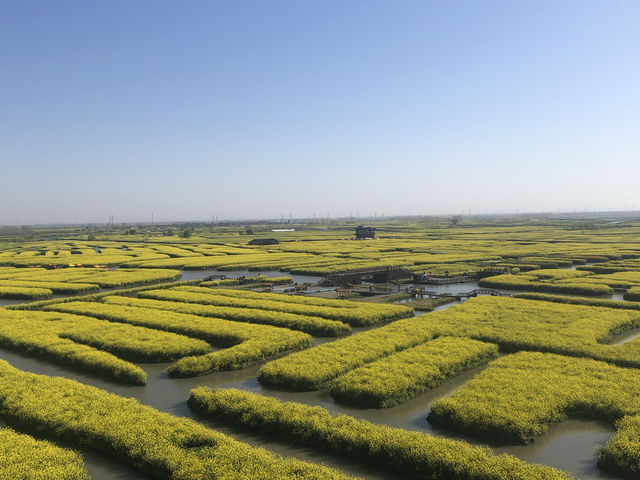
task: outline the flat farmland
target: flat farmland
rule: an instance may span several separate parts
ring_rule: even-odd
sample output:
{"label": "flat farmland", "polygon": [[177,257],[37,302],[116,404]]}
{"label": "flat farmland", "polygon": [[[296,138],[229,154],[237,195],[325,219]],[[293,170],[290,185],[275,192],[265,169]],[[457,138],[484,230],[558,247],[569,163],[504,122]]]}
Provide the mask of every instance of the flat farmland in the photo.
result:
{"label": "flat farmland", "polygon": [[[39,452],[43,468],[58,478],[196,478],[531,479],[621,479],[640,475],[640,409],[635,391],[640,373],[640,306],[633,297],[640,286],[640,227],[608,228],[581,234],[554,226],[476,226],[465,228],[380,224],[377,240],[344,240],[348,226],[330,233],[314,230],[286,233],[277,245],[250,245],[233,232],[203,231],[188,239],[147,236],[107,236],[90,241],[75,232],[63,241],[5,243],[0,254],[0,287],[21,302],[0,308],[0,408],[5,444]],[[317,279],[343,271],[365,271],[373,265],[400,268],[416,276],[375,287],[405,294],[388,295],[390,302],[367,302],[350,288],[295,284],[288,275],[303,273]],[[485,288],[502,294],[460,298],[418,316],[409,297],[418,293],[425,272],[432,278],[461,278],[453,293]],[[26,470],[34,467],[13,447],[1,454]],[[183,273],[200,271],[219,273],[182,280]],[[42,296],[29,293],[37,288],[51,292]]]}

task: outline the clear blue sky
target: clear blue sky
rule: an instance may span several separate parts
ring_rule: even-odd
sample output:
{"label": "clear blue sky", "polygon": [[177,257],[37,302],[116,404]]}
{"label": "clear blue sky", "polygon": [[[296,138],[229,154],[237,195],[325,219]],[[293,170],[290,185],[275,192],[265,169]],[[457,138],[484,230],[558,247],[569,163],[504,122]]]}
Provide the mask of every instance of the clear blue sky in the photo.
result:
{"label": "clear blue sky", "polygon": [[6,0],[0,4],[0,224],[106,221],[112,213],[117,221],[161,220],[264,217],[361,214],[438,214],[640,208],[640,2],[636,0],[424,1],[369,0],[311,1],[141,1]]}

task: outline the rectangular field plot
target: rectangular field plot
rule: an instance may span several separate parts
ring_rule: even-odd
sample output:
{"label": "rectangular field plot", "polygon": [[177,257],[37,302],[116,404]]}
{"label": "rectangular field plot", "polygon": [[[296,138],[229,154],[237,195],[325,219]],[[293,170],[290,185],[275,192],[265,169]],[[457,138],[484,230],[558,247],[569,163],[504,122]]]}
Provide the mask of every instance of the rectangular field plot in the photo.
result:
{"label": "rectangular field plot", "polygon": [[43,479],[89,480],[89,476],[84,466],[81,456],[77,453],[69,449],[56,446],[50,442],[42,440],[37,440],[27,435],[17,433],[9,428],[0,428],[0,478],[9,480],[14,479]]}
{"label": "rectangular field plot", "polygon": [[7,268],[0,271],[0,295],[6,298],[26,298],[31,299],[48,297],[54,294],[72,294],[77,295],[87,293],[97,292],[102,288],[118,288],[172,281],[181,278],[181,273],[177,270],[154,270],[122,269],[111,271],[100,268],[72,268],[48,270],[41,268]]}
{"label": "rectangular field plot", "polygon": [[203,316],[243,322],[270,325],[288,328],[319,336],[337,337],[351,332],[350,326],[344,323],[315,316],[303,315],[276,311],[251,308],[206,305],[195,303],[156,300],[144,298],[135,298],[115,296],[108,296],[103,299],[106,304],[135,306]]}

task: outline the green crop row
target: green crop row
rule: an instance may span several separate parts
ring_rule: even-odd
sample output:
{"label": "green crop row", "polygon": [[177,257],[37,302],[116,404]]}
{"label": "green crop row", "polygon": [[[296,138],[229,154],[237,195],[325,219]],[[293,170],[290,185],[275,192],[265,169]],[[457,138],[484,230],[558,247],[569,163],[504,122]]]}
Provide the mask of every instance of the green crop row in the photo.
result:
{"label": "green crop row", "polygon": [[630,301],[626,301],[580,297],[571,297],[556,295],[533,293],[522,293],[515,295],[515,297],[533,300],[539,300],[551,302],[571,304],[596,306],[600,307],[626,309],[633,310],[640,310],[640,303],[635,303]]}
{"label": "green crop row", "polygon": [[295,443],[317,447],[351,458],[355,457],[367,462],[374,462],[388,469],[403,473],[410,477],[446,480],[524,480],[541,479],[550,480],[571,479],[570,475],[549,467],[526,463],[510,455],[494,455],[488,447],[473,446],[467,443],[372,423],[345,415],[334,416],[323,408],[291,402],[282,403],[276,399],[234,389],[212,390],[207,387],[199,387],[191,391],[189,405],[197,411],[228,423],[239,424],[250,431],[271,434]]}
{"label": "green crop row", "polygon": [[[336,306],[314,305],[287,301],[293,297],[277,294],[268,294],[235,290],[217,290],[195,287],[179,287],[171,290],[153,290],[141,292],[139,296],[146,298],[210,305],[268,310],[312,316],[340,321],[355,326],[368,326],[395,319],[412,316],[413,312],[411,308],[393,305],[367,304],[356,302],[357,308],[348,304],[344,307],[340,306],[341,300],[333,300]],[[239,292],[249,294],[245,296],[236,295],[228,292]],[[283,300],[273,300],[273,296],[285,299]],[[192,290],[199,288],[197,292]]]}
{"label": "green crop row", "polygon": [[[90,316],[59,313],[31,312],[27,314],[15,312],[0,312],[3,337],[26,340],[28,334],[42,338],[51,337],[51,341],[55,341],[54,336],[64,339],[69,339],[79,344],[87,345],[113,354],[126,360],[141,362],[164,362],[177,359],[189,355],[208,353],[211,349],[207,342],[178,334],[142,327],[99,320]],[[9,322],[15,322],[14,326]]]}
{"label": "green crop row", "polygon": [[210,317],[242,322],[271,325],[305,332],[313,335],[335,337],[351,333],[351,327],[344,323],[333,320],[328,320],[318,317],[250,308],[242,308],[206,305],[201,304],[115,296],[104,297],[105,302],[111,304],[128,305]]}
{"label": "green crop row", "polygon": [[116,266],[135,259],[135,262],[160,261],[168,256],[161,254],[151,254],[141,255],[136,257],[132,255],[126,255],[124,251],[117,254],[109,254],[105,253],[101,254],[92,254],[90,253],[78,255],[64,255],[20,257],[18,254],[10,259],[5,260],[4,264],[20,267],[30,267],[45,264],[51,264],[64,267],[70,264],[89,266],[101,265]]}
{"label": "green crop row", "polygon": [[41,281],[14,280],[0,280],[0,288],[9,286],[47,289],[56,294],[75,294],[96,292],[100,289],[97,285],[88,283],[73,283]]}
{"label": "green crop row", "polygon": [[598,465],[601,469],[632,478],[637,478],[640,473],[640,415],[629,415],[624,417],[615,423],[616,432],[607,443],[605,448],[601,449],[598,453]]}
{"label": "green crop row", "polygon": [[70,294],[79,295],[85,293],[98,292],[101,287],[107,288],[152,283],[175,279],[181,276],[180,272],[175,270],[152,271],[146,270],[129,270],[107,271],[100,269],[78,269],[46,270],[38,268],[13,268],[0,275],[0,298],[31,299],[29,300],[48,298],[55,294]]}
{"label": "green crop row", "polygon": [[182,334],[187,336],[201,339],[220,347],[229,347],[202,355],[181,358],[168,369],[170,375],[181,377],[202,375],[221,370],[231,370],[262,362],[269,358],[287,351],[304,349],[312,345],[312,338],[307,334],[273,326],[248,324],[213,318],[177,313],[171,311],[114,304],[110,303],[106,304],[95,302],[70,302],[44,307],[49,310],[87,315],[115,322],[119,322]]}
{"label": "green crop row", "polygon": [[[58,363],[86,371],[121,382],[142,385],[146,382],[146,374],[141,368],[112,354],[72,340],[64,337],[73,333],[75,329],[86,328],[96,324],[91,319],[50,313],[15,311],[0,309],[0,345],[9,348],[48,359]],[[112,349],[116,350],[120,340],[118,336],[102,339]],[[108,333],[110,322],[102,322],[97,327]],[[126,332],[131,334],[132,340],[144,336],[145,331],[134,336],[132,332]],[[92,332],[84,330],[88,337]]]}
{"label": "green crop row", "polygon": [[14,310],[39,310],[46,306],[55,304],[78,301],[96,301],[108,296],[116,295],[133,295],[146,290],[162,288],[168,288],[193,284],[197,284],[201,281],[198,279],[185,281],[171,282],[164,284],[149,285],[133,287],[119,290],[85,295],[78,295],[46,300],[41,300],[33,302],[11,305],[3,308]]}
{"label": "green crop row", "polygon": [[118,288],[155,283],[175,281],[181,278],[181,272],[178,270],[168,270],[170,269],[158,270],[124,269],[119,269],[114,271],[99,271],[88,277],[86,280],[92,283],[96,283],[104,288]]}
{"label": "green crop row", "polygon": [[636,311],[554,303],[515,298],[495,297],[478,297],[442,311],[393,322],[386,326],[360,333],[270,362],[262,367],[259,378],[262,383],[287,389],[311,390],[325,387],[335,378],[363,365],[391,354],[426,342],[437,336],[452,336],[465,337],[498,344],[503,351],[535,350],[595,358],[626,366],[640,367],[640,341],[632,341],[620,346],[604,345],[614,334],[640,325],[640,313]]}
{"label": "green crop row", "polygon": [[[152,270],[130,269],[121,269],[110,271],[99,268],[72,268],[48,270],[34,267],[30,268],[16,268],[0,273],[0,278],[3,282],[14,281],[49,282],[62,284],[77,283],[91,284],[91,289],[98,290],[97,286],[105,288],[113,288],[169,281],[179,279],[182,274],[177,270]],[[73,291],[58,293],[74,293]]]}
{"label": "green crop row", "polygon": [[424,344],[395,353],[379,360],[359,367],[336,379],[331,386],[331,395],[337,400],[365,407],[385,408],[397,405],[441,384],[465,371],[481,365],[498,356],[498,346],[465,338],[449,337],[439,337]]}
{"label": "green crop row", "polygon": [[39,299],[51,297],[53,292],[49,289],[45,288],[27,287],[4,286],[0,286],[0,298],[19,299]]}
{"label": "green crop row", "polygon": [[580,283],[580,279],[575,282],[569,283],[564,283],[544,282],[533,280],[532,277],[521,275],[500,275],[481,279],[478,284],[482,287],[515,290],[526,290],[540,292],[546,292],[597,296],[610,295],[614,292],[609,286],[601,284]]}
{"label": "green crop row", "polygon": [[350,477],[325,467],[292,459],[282,459],[260,448],[254,448],[188,419],[170,415],[140,404],[134,399],[124,398],[71,380],[25,373],[0,360],[0,414],[9,423],[24,430],[37,432],[78,445],[85,445],[127,463],[153,478],[177,480],[220,480],[224,479],[265,480],[297,479],[304,480],[346,480]]}
{"label": "green crop row", "polygon": [[278,285],[288,284],[293,283],[293,279],[287,276],[273,277],[269,277],[262,275],[246,277],[242,282],[239,278],[229,279],[225,279],[206,281],[199,284],[204,287],[221,286],[226,286],[239,285],[249,283],[272,283]]}
{"label": "green crop row", "polygon": [[635,266],[631,267],[619,266],[609,266],[606,264],[599,265],[590,265],[578,266],[577,270],[585,271],[589,271],[598,274],[607,274],[628,271],[637,271],[639,267]]}
{"label": "green crop row", "polygon": [[150,248],[157,252],[168,255],[173,258],[180,257],[203,257],[202,253],[198,253],[187,249],[169,245],[154,245]]}
{"label": "green crop row", "polygon": [[494,265],[497,267],[507,268],[514,272],[527,272],[537,270],[542,268],[539,265],[529,264],[519,264],[521,263],[516,264],[514,263],[500,262]]}
{"label": "green crop row", "polygon": [[[640,450],[637,439],[640,435],[640,371],[618,367],[599,361],[532,352],[522,352],[504,357],[489,364],[487,368],[453,394],[432,404],[429,420],[460,431],[513,441],[529,441],[547,431],[551,424],[573,417],[604,420],[616,425],[617,430],[613,437],[600,453],[601,467],[636,475],[640,473]],[[620,446],[624,446],[625,454],[621,455]]]}
{"label": "green crop row", "polygon": [[555,281],[560,280],[566,280],[570,279],[574,280],[580,277],[588,277],[592,274],[586,271],[566,269],[540,269],[520,274],[523,276],[530,277],[540,281],[549,280]]}
{"label": "green crop row", "polygon": [[208,353],[212,350],[207,342],[173,333],[132,325],[99,320],[91,316],[91,309],[87,309],[84,313],[90,316],[71,315],[66,313],[28,312],[0,310],[0,344],[30,353],[40,354],[64,364],[97,372],[126,382],[143,383],[144,377],[140,369],[123,360],[145,362],[164,362],[178,359],[182,357]]}
{"label": "green crop row", "polygon": [[551,257],[547,258],[539,257],[518,257],[515,262],[516,263],[533,264],[538,265],[542,268],[549,269],[553,269],[561,267],[567,267],[571,266],[573,262],[571,260]]}
{"label": "green crop row", "polygon": [[73,268],[53,269],[49,270],[44,268],[34,267],[18,268],[12,267],[0,272],[0,278],[4,280],[44,281],[59,282],[78,281],[82,282],[86,278],[96,272],[105,272],[100,268]]}
{"label": "green crop row", "polygon": [[17,433],[10,429],[0,427],[0,480],[89,480],[89,476],[84,467],[82,459],[76,452],[65,448],[61,448],[45,440],[37,440],[27,435]]}
{"label": "green crop row", "polygon": [[[605,285],[615,289],[626,289],[635,286],[640,286],[640,272],[636,271],[628,271],[624,272],[618,272],[607,274],[601,274],[591,275],[579,279],[580,283],[587,283]],[[565,283],[567,280],[560,280],[560,283]]]}
{"label": "green crop row", "polygon": [[159,259],[148,261],[144,259],[131,259],[122,266],[128,267],[155,268],[176,268],[188,270],[199,270],[210,269],[225,270],[225,267],[232,265],[234,270],[244,270],[252,266],[265,262],[276,262],[285,263],[300,256],[294,254],[280,253],[275,253],[271,254],[260,251],[254,251],[247,249],[242,254],[226,255],[219,255],[200,257],[188,257]]}

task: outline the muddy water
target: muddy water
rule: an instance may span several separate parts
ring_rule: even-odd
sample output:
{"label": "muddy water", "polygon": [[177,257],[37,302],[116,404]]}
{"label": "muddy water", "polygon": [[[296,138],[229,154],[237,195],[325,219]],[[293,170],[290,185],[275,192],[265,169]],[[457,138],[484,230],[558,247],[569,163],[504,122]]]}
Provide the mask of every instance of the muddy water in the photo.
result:
{"label": "muddy water", "polygon": [[540,437],[531,445],[519,446],[493,447],[497,453],[509,453],[529,462],[546,464],[566,471],[570,471],[576,479],[617,479],[622,478],[601,472],[596,465],[595,449],[604,446],[613,433],[611,425],[594,421],[571,419],[552,426],[547,433]]}
{"label": "muddy water", "polygon": [[[377,423],[443,436],[463,439],[472,443],[478,443],[477,439],[465,438],[429,424],[426,419],[431,403],[457,389],[483,369],[477,368],[400,406],[383,410],[347,407],[334,402],[327,390],[312,392],[283,392],[266,388],[257,382],[258,366],[231,372],[222,372],[193,379],[170,379],[165,372],[166,364],[141,364],[148,374],[148,384],[143,387],[119,385],[4,349],[0,349],[0,357],[18,368],[32,372],[69,378],[113,392],[126,397],[132,397],[161,411],[191,418],[253,445],[264,447],[281,455],[322,463],[354,475],[373,480],[384,479],[399,480],[403,477],[358,462],[315,450],[251,434],[234,427],[230,427],[201,418],[192,412],[186,405],[190,389],[202,385],[223,388],[238,388],[276,397],[284,401],[295,401],[324,407],[333,412],[340,412]],[[548,464],[573,473],[577,479],[602,479],[617,478],[607,476],[599,471],[596,466],[595,448],[604,445],[613,432],[611,426],[589,421],[571,420],[554,426],[533,444],[525,446],[491,446],[499,453],[510,453],[530,462]],[[126,465],[116,462],[104,455],[90,451],[82,451],[91,477],[96,480],[126,480],[144,477]],[[330,339],[316,339],[317,344],[326,342]]]}
{"label": "muddy water", "polygon": [[640,333],[640,326],[623,332],[619,334],[612,336],[610,344],[619,345],[623,345],[635,339]]}
{"label": "muddy water", "polygon": [[32,300],[20,299],[0,299],[0,307],[3,306],[13,305],[15,304],[26,303]]}

